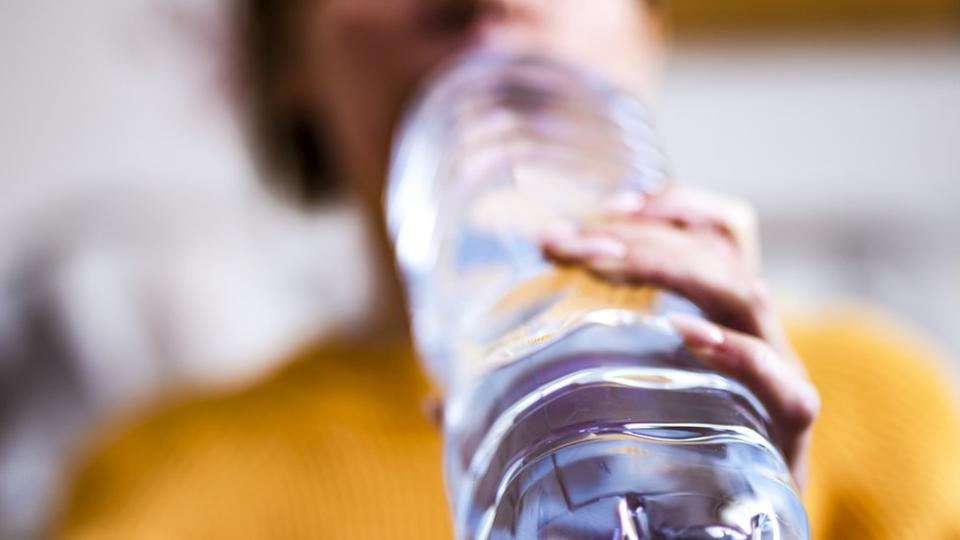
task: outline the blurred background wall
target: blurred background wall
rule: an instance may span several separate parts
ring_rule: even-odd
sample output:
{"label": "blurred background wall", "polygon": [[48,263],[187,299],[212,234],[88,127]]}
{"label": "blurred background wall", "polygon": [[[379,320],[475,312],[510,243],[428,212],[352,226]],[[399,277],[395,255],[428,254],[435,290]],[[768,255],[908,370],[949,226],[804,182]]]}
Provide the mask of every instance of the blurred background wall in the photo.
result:
{"label": "blurred background wall", "polygon": [[[349,208],[327,208],[311,213],[291,209],[266,195],[259,186],[225,85],[223,0],[0,0],[0,539],[32,538],[54,506],[71,456],[98,423],[129,413],[169,387],[241,384],[268,369],[294,347],[362,314],[372,278],[364,268],[363,226]],[[786,304],[810,310],[830,301],[867,301],[893,309],[939,340],[950,357],[960,356],[960,2],[939,0],[679,0],[669,6],[676,18],[677,42],[662,98],[660,122],[677,178],[750,197],[760,209],[770,278]]]}

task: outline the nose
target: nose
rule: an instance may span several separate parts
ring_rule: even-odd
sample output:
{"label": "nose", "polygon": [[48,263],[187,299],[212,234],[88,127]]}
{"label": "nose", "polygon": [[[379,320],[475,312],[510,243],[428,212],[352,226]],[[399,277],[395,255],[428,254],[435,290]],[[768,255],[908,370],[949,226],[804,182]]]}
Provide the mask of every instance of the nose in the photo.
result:
{"label": "nose", "polygon": [[433,12],[435,18],[442,20],[451,27],[458,27],[464,28],[474,24],[495,22],[532,20],[537,18],[537,13],[541,13],[550,7],[550,3],[537,0],[421,0],[429,12]]}
{"label": "nose", "polygon": [[479,14],[480,8],[480,2],[476,0],[422,0],[423,12],[427,13],[429,21],[432,25],[438,28],[452,30],[462,30],[467,28],[475,22]]}
{"label": "nose", "polygon": [[558,0],[447,0],[454,3],[469,4],[473,17],[473,23],[478,43],[488,48],[513,51],[513,52],[532,51],[548,52],[550,41],[560,36],[550,36],[551,13],[561,8],[557,5]]}
{"label": "nose", "polygon": [[467,36],[472,45],[492,49],[516,51],[538,50],[536,43],[543,41],[543,33],[550,3],[539,0],[420,0],[423,17],[430,29],[448,35]]}

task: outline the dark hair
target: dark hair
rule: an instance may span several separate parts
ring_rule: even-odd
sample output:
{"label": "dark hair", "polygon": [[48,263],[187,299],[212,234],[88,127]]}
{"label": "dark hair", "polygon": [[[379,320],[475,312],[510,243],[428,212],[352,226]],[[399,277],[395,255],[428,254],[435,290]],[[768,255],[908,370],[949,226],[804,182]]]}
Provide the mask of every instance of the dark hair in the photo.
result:
{"label": "dark hair", "polygon": [[322,128],[307,111],[284,104],[288,101],[281,98],[282,87],[289,71],[297,68],[300,36],[295,26],[301,14],[302,4],[301,0],[239,0],[237,12],[240,43],[240,62],[246,84],[249,107],[249,121],[252,139],[265,182],[283,195],[308,205],[326,200],[341,193],[342,185],[338,178],[334,157]]}
{"label": "dark hair", "polygon": [[[250,105],[249,117],[252,137],[266,183],[280,193],[308,206],[335,197],[343,192],[342,178],[324,125],[312,114],[302,109],[293,108],[281,94],[289,72],[298,68],[301,34],[296,27],[303,16],[304,0],[237,0],[241,59]],[[466,2],[450,5],[457,8],[444,15],[459,25],[466,24],[476,13]],[[664,3],[660,0],[643,0],[652,8],[662,8]]]}

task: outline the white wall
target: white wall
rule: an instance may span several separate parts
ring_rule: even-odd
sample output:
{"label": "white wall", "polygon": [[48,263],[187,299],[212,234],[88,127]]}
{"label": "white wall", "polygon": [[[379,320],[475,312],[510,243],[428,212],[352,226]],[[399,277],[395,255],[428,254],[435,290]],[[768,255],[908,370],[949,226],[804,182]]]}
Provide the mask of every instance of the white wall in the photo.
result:
{"label": "white wall", "polygon": [[847,296],[880,302],[916,320],[960,356],[960,187],[960,35],[908,35],[866,36],[857,40],[807,36],[762,40],[700,42],[680,45],[670,70],[663,103],[662,126],[678,178],[748,196],[760,210],[771,277],[779,288],[808,301]]}
{"label": "white wall", "polygon": [[[229,106],[223,60],[208,42],[221,38],[223,0],[106,0],[75,2],[48,0],[2,0],[0,8],[0,539],[28,537],[56,497],[62,463],[89,424],[139,401],[168,383],[223,383],[255,376],[291,349],[340,318],[356,316],[358,293],[342,286],[336,277],[347,271],[359,289],[366,287],[362,261],[362,229],[355,218],[342,212],[313,216],[291,212],[264,195],[256,180],[235,115]],[[346,263],[329,265],[330,253],[340,253]]]}

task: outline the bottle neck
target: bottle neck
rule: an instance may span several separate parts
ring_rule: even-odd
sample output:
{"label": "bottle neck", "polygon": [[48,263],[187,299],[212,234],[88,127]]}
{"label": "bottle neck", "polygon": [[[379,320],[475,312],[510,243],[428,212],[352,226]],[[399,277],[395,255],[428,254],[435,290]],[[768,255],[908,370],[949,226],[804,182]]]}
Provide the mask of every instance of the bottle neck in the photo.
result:
{"label": "bottle neck", "polygon": [[663,160],[649,113],[641,103],[581,71],[541,58],[505,56],[481,52],[462,57],[429,84],[398,132],[386,197],[387,223],[407,289],[414,334],[422,354],[434,372],[443,371],[446,360],[465,351],[479,351],[534,316],[540,298],[504,311],[496,306],[517,287],[552,270],[542,257],[538,240],[544,229],[559,221],[582,221],[595,214],[607,199],[622,191],[650,191],[665,183]]}

